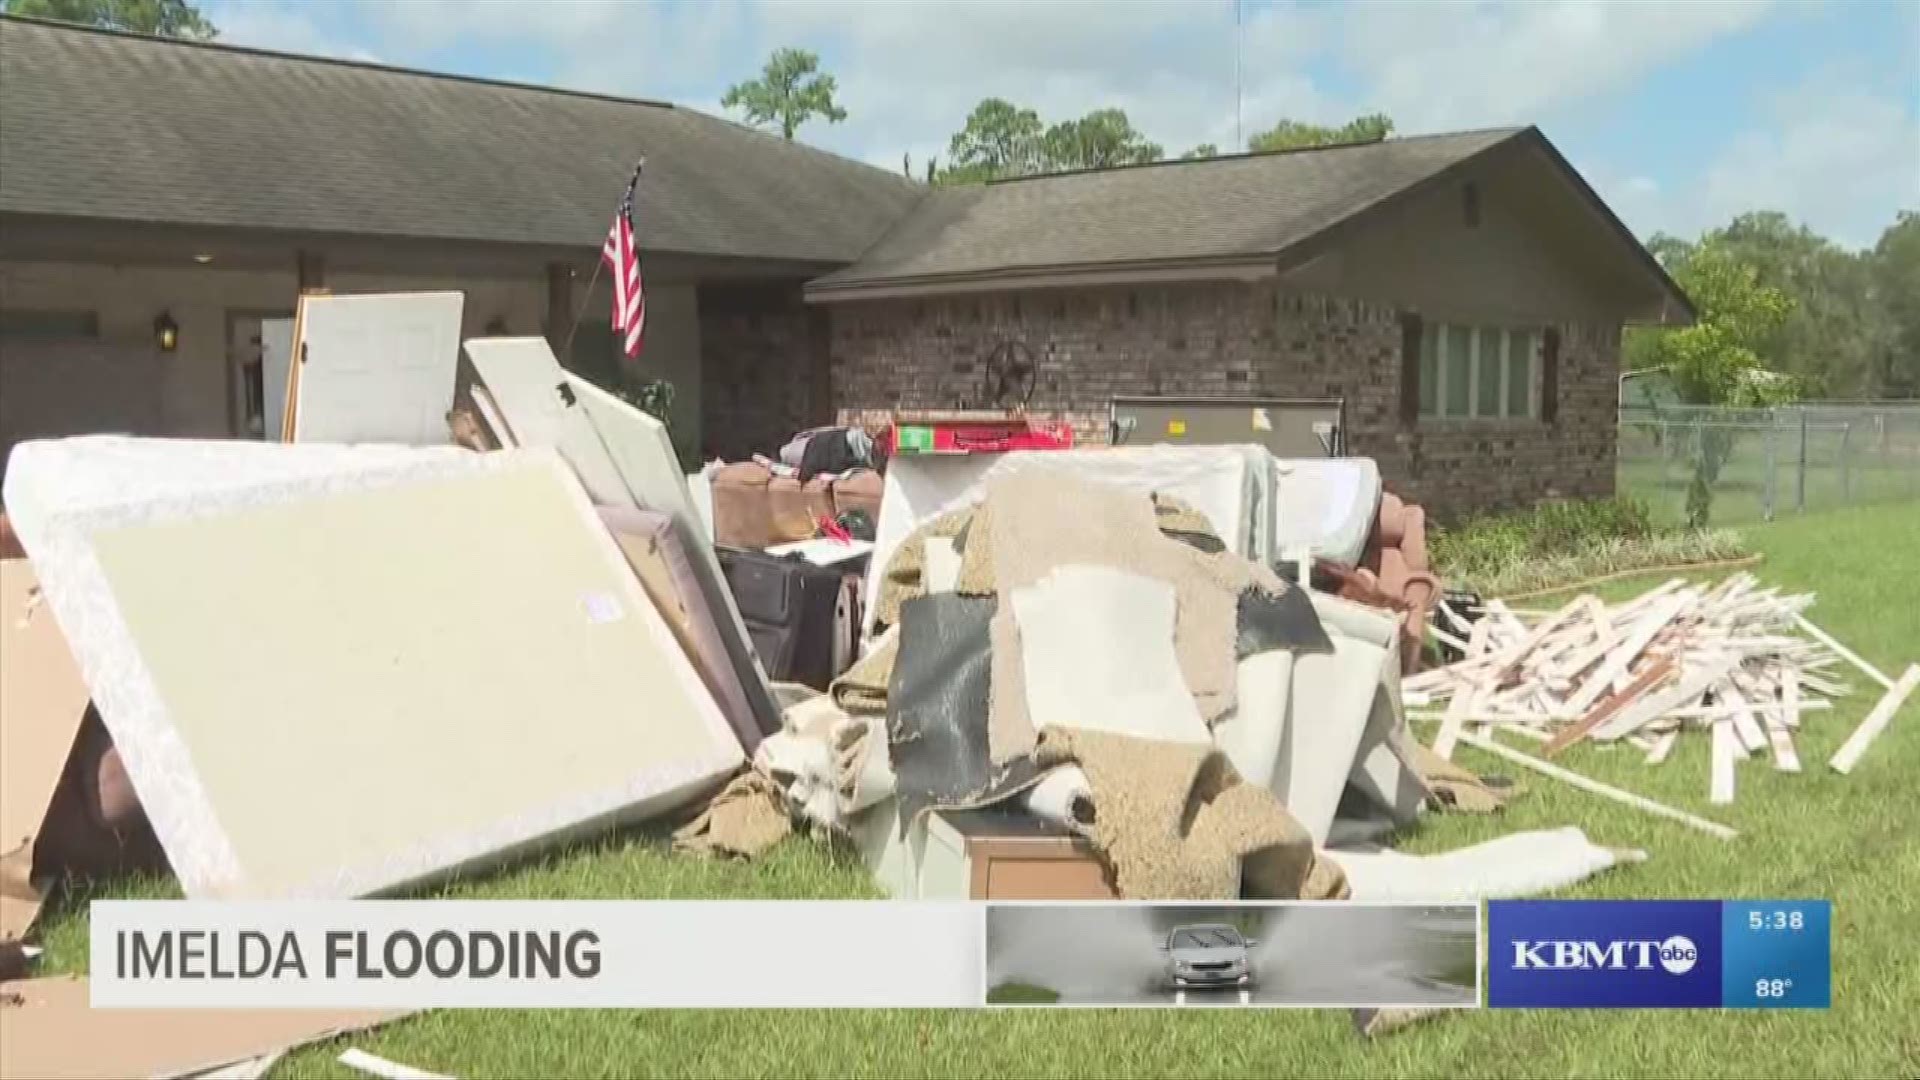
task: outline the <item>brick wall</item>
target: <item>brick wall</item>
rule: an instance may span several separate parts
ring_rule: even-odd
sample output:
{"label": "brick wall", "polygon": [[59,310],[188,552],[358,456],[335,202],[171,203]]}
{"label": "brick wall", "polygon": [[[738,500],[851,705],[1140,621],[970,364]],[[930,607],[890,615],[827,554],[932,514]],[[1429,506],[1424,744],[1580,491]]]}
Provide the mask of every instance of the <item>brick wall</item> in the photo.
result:
{"label": "brick wall", "polygon": [[1071,419],[1081,441],[1105,442],[1110,401],[1114,396],[1345,397],[1350,451],[1377,459],[1391,489],[1448,517],[1480,508],[1520,505],[1548,497],[1589,497],[1612,493],[1618,328],[1562,327],[1558,423],[1426,422],[1412,432],[1403,430],[1398,417],[1402,332],[1397,309],[1362,301],[1281,293],[1272,284],[1211,283],[1163,287],[1054,290],[917,300],[842,303],[831,306],[831,385],[840,421],[881,425],[889,409],[946,410],[982,407],[983,357],[1009,338],[1026,343],[1039,367],[1029,410]]}
{"label": "brick wall", "polygon": [[825,382],[827,311],[803,305],[798,286],[702,286],[698,290],[701,354],[702,459],[741,460],[756,452],[772,456],[794,432],[831,421],[830,391]]}

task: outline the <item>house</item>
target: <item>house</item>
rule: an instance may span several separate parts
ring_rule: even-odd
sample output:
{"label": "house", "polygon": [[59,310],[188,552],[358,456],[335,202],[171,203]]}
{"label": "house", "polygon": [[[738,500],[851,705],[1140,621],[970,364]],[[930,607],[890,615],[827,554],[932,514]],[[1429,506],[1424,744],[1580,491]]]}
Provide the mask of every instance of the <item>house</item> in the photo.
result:
{"label": "house", "polygon": [[[637,207],[649,301],[648,346],[636,373],[676,383],[675,434],[687,454],[769,451],[793,429],[836,418],[871,422],[898,408],[947,410],[979,405],[985,359],[1014,342],[1036,361],[1028,408],[1067,415],[1085,440],[1104,440],[1115,396],[1342,397],[1349,451],[1377,458],[1393,489],[1444,512],[1612,492],[1621,326],[1689,322],[1688,299],[1536,128],[1402,138],[1371,144],[1155,164],[939,189],[672,105],[2,19],[0,43],[0,380],[28,391],[0,396],[0,445],[25,435],[97,428],[130,409],[162,433],[243,435],[257,429],[258,319],[291,311],[299,290],[463,289],[469,332],[545,333],[570,365],[595,378],[617,378],[596,254],[636,154],[647,159]],[[114,393],[53,375],[77,341],[116,345]],[[179,329],[172,352],[153,345],[162,318]]]}
{"label": "house", "polygon": [[1383,143],[1184,161],[1022,179],[932,192],[855,264],[809,282],[808,300],[831,309],[833,396],[844,414],[857,419],[896,407],[944,409],[978,392],[981,360],[1003,340],[1021,341],[1037,366],[1029,408],[1065,413],[1084,438],[1104,439],[1115,396],[1344,398],[1348,452],[1377,459],[1391,489],[1449,515],[1552,497],[1597,497],[1613,493],[1621,328],[1626,323],[1667,324],[1692,320],[1689,300],[1540,133],[1528,128],[1391,139]]}
{"label": "house", "polygon": [[[102,429],[212,437],[260,431],[259,321],[292,313],[299,291],[463,290],[466,333],[545,334],[583,374],[611,378],[610,296],[598,253],[638,156],[647,158],[635,213],[642,240],[649,326],[640,374],[676,384],[674,435],[689,456],[700,449],[705,389],[756,395],[755,423],[786,430],[829,408],[823,384],[785,376],[810,371],[803,351],[826,316],[802,306],[801,282],[854,260],[925,193],[903,177],[700,113],[668,105],[0,17],[0,453],[22,436]],[[172,351],[154,347],[161,323],[177,327]]]}

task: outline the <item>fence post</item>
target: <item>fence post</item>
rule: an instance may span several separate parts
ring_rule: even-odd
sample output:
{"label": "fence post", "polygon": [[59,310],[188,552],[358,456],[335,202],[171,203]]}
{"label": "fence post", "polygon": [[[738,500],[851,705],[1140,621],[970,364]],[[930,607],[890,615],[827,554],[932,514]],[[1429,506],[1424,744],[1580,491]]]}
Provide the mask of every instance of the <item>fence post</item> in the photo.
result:
{"label": "fence post", "polygon": [[1768,422],[1765,440],[1766,475],[1763,490],[1763,520],[1770,522],[1774,520],[1777,489],[1777,426],[1778,412],[1777,408],[1768,410]]}
{"label": "fence post", "polygon": [[1806,508],[1806,490],[1808,447],[1807,443],[1808,431],[1806,410],[1803,406],[1797,410],[1799,418],[1799,437],[1796,506],[1797,512],[1804,513]]}
{"label": "fence post", "polygon": [[1851,504],[1850,435],[1853,424],[1851,420],[1843,423],[1841,443],[1839,452],[1842,495],[1842,504]]}

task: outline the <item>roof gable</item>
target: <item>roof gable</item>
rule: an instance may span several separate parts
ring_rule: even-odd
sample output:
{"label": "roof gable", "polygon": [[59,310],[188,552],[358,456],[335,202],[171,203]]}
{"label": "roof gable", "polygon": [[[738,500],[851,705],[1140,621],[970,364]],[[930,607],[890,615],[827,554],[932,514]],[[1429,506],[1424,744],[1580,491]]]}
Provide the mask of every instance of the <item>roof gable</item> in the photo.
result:
{"label": "roof gable", "polygon": [[8,84],[0,97],[0,211],[129,221],[597,248],[637,157],[648,161],[635,212],[643,243],[661,251],[833,264],[852,261],[926,193],[904,177],[693,111],[666,105],[6,18],[0,20],[0,60]]}

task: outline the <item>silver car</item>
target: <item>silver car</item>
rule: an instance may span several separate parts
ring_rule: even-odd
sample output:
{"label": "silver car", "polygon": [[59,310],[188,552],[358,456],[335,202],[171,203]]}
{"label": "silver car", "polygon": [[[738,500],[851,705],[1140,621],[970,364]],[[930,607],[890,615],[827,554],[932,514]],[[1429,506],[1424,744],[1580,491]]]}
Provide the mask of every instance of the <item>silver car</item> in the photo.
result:
{"label": "silver car", "polygon": [[1223,924],[1199,924],[1178,927],[1172,930],[1160,950],[1165,956],[1165,976],[1175,989],[1226,988],[1246,987],[1252,983],[1249,951],[1257,942],[1244,938],[1236,927]]}

